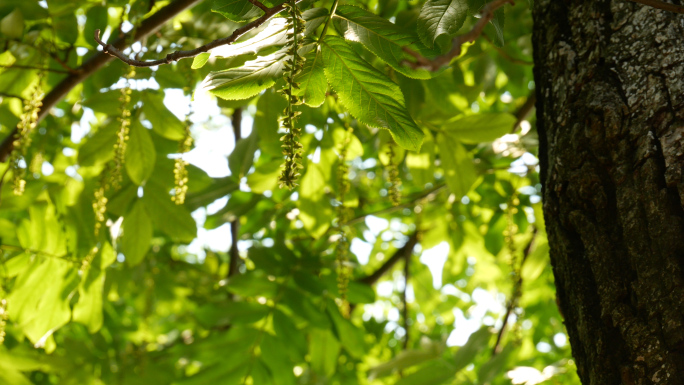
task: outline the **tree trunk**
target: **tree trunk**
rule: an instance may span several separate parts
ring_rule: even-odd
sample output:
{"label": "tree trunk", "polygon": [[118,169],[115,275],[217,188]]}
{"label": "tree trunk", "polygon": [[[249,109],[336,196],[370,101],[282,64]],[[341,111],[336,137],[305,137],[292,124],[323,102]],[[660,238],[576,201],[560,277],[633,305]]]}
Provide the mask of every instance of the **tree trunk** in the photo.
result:
{"label": "tree trunk", "polygon": [[533,0],[537,120],[540,142],[540,157],[545,217],[560,309],[564,317],[580,378],[584,384],[684,384],[684,16],[621,0]]}

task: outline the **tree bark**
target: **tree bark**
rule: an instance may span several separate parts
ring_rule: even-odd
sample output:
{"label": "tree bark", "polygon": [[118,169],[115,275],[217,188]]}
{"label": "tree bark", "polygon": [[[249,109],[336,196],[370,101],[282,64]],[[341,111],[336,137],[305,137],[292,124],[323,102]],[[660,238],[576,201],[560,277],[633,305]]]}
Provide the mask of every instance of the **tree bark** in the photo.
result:
{"label": "tree bark", "polygon": [[624,0],[535,0],[533,7],[537,124],[540,142],[540,160],[545,217],[560,309],[564,317],[582,384],[684,384],[684,71],[684,17]]}

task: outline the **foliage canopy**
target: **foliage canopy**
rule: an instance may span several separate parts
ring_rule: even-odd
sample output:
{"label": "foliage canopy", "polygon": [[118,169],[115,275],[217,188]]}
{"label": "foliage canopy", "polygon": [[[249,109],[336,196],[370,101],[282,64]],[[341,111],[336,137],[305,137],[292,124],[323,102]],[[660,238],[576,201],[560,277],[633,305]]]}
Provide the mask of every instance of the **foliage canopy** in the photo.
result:
{"label": "foliage canopy", "polygon": [[[29,1],[5,0],[0,5],[0,131],[14,147],[9,162],[1,164],[0,241],[0,384],[444,384],[577,383],[555,297],[539,196],[534,120],[527,121],[534,87],[531,68],[530,13],[526,2],[496,7],[486,20],[475,17],[488,10],[486,0],[411,0],[288,1],[206,0],[181,12],[139,43],[131,35],[175,2],[152,0],[73,1],[67,0]],[[133,45],[121,52],[127,59],[158,58],[229,36],[243,26],[256,25],[237,41],[170,64],[134,69],[118,59],[93,72],[87,63],[103,49],[92,39],[96,28],[104,32],[103,41],[120,35]],[[70,77],[85,73],[47,114],[39,114],[41,104]],[[213,168],[202,163],[211,148],[225,154]],[[465,44],[459,37],[475,31],[479,38]]]}

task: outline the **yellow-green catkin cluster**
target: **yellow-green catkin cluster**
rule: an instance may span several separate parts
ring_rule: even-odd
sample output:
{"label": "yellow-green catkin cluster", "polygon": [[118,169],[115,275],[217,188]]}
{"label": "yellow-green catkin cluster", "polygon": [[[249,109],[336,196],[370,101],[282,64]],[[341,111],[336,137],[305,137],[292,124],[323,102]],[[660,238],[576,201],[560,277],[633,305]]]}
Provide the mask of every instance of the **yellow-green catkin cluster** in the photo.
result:
{"label": "yellow-green catkin cluster", "polygon": [[6,326],[8,318],[8,311],[7,307],[8,303],[7,299],[0,299],[0,344],[1,346],[4,342],[5,337],[6,333]]}
{"label": "yellow-green catkin cluster", "polygon": [[345,205],[346,195],[350,191],[349,171],[349,167],[346,162],[347,152],[353,130],[350,126],[347,130],[345,141],[340,151],[336,177],[338,186],[339,196],[339,205],[337,209],[338,231],[339,239],[336,245],[337,281],[339,296],[339,301],[338,305],[343,316],[349,318],[350,308],[347,298],[348,285],[351,278],[351,270],[349,266],[349,241],[345,227],[345,223],[349,220],[349,211]]}
{"label": "yellow-green catkin cluster", "polygon": [[394,159],[395,155],[394,148],[394,144],[390,144],[388,148],[388,152],[389,162],[387,167],[388,175],[388,179],[391,185],[390,185],[388,193],[391,202],[393,206],[398,206],[401,202],[401,194],[400,189],[402,182],[399,176],[399,172],[398,165],[396,164]]}
{"label": "yellow-green catkin cluster", "polygon": [[284,4],[287,15],[288,41],[288,53],[289,57],[284,64],[284,74],[285,84],[281,92],[286,98],[288,103],[280,120],[282,126],[286,132],[281,138],[283,153],[286,157],[279,178],[279,184],[280,188],[286,187],[291,190],[296,187],[300,172],[303,167],[301,163],[302,155],[302,146],[299,140],[301,129],[295,126],[296,121],[301,112],[295,110],[295,107],[301,105],[302,101],[293,93],[299,88],[299,84],[295,82],[295,78],[301,71],[304,64],[304,59],[298,52],[302,45],[302,39],[304,28],[304,21],[300,10],[297,6],[295,0],[289,0]]}
{"label": "yellow-green catkin cluster", "polygon": [[105,195],[106,191],[106,186],[104,182],[101,182],[99,187],[95,191],[93,204],[92,204],[95,215],[95,228],[94,230],[95,236],[99,236],[99,232],[105,221],[105,214],[106,212],[108,199]]}
{"label": "yellow-green catkin cluster", "polygon": [[131,97],[130,78],[135,77],[135,72],[132,68],[127,77],[126,86],[120,89],[121,94],[119,99],[120,103],[120,116],[118,119],[120,123],[117,133],[117,140],[114,146],[115,155],[114,156],[114,164],[111,175],[111,185],[116,190],[120,189],[123,178],[123,170],[125,159],[125,155],[130,129],[131,122],[130,118],[131,116],[130,105]]}
{"label": "yellow-green catkin cluster", "polygon": [[188,162],[182,158],[182,154],[187,153],[191,148],[193,143],[193,139],[190,133],[190,124],[189,120],[186,120],[186,130],[184,139],[179,144],[179,152],[181,156],[175,159],[174,170],[174,178],[175,182],[174,187],[174,194],[171,198],[174,203],[178,205],[184,204],[188,188],[188,173],[187,168]]}
{"label": "yellow-green catkin cluster", "polygon": [[22,158],[27,163],[25,159],[28,149],[31,143],[31,135],[36,127],[38,122],[38,116],[42,103],[43,93],[41,84],[43,73],[39,71],[38,76],[38,80],[30,99],[25,102],[23,113],[17,127],[17,131],[14,138],[13,147],[10,157],[10,166],[13,172],[14,178],[13,190],[15,195],[22,195],[25,189],[26,182],[25,178],[26,172],[26,168],[20,167],[19,164]]}

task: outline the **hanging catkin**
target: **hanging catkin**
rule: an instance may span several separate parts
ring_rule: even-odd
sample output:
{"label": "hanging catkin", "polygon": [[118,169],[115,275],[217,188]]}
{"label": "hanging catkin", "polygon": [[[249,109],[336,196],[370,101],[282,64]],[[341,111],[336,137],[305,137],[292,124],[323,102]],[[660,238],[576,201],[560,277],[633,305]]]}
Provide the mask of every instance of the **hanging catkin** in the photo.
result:
{"label": "hanging catkin", "polygon": [[115,153],[114,158],[114,166],[111,175],[111,184],[114,190],[118,190],[121,186],[123,179],[123,170],[125,159],[125,155],[131,124],[130,118],[131,114],[130,107],[131,96],[130,79],[135,75],[135,71],[132,66],[130,71],[126,77],[126,86],[120,89],[121,94],[119,99],[120,103],[120,115],[118,119],[120,124],[117,133],[117,138],[114,148]]}
{"label": "hanging catkin", "polygon": [[284,5],[287,12],[288,46],[288,53],[289,57],[284,64],[284,74],[285,84],[281,92],[287,100],[287,105],[280,120],[282,126],[287,133],[281,137],[283,152],[285,159],[279,178],[279,184],[280,188],[286,187],[291,190],[296,187],[300,172],[303,167],[301,163],[302,155],[302,146],[299,140],[301,129],[295,126],[296,121],[301,112],[294,109],[302,103],[298,96],[294,95],[295,90],[299,89],[299,85],[294,78],[300,73],[304,63],[304,59],[298,52],[302,45],[302,39],[304,28],[304,21],[300,10],[297,6],[295,0],[288,0]]}
{"label": "hanging catkin", "polygon": [[[41,84],[43,76],[43,72],[38,72],[38,80],[30,99],[25,102],[24,109],[17,127],[17,131],[14,138],[13,149],[10,155],[9,163],[14,175],[14,179],[13,190],[15,195],[22,195],[25,189],[26,182],[25,177],[28,164],[25,158],[31,143],[31,136],[37,125],[39,112],[42,105],[43,92]],[[21,167],[19,162],[23,159],[26,167]]]}
{"label": "hanging catkin", "polygon": [[388,155],[387,153],[389,159],[387,167],[388,177],[388,181],[390,182],[390,186],[388,192],[389,197],[391,202],[393,206],[398,206],[401,202],[401,194],[400,189],[402,182],[399,176],[399,172],[398,167],[394,159],[395,155],[393,143],[389,143],[388,148]]}
{"label": "hanging catkin", "polygon": [[191,148],[193,143],[193,139],[190,132],[190,127],[189,114],[185,123],[185,135],[183,140],[179,144],[179,157],[175,159],[174,168],[174,195],[171,197],[172,201],[178,205],[184,204],[188,187],[188,173],[187,168],[188,162],[183,159],[183,154],[187,153]]}

